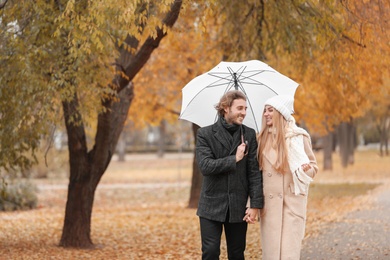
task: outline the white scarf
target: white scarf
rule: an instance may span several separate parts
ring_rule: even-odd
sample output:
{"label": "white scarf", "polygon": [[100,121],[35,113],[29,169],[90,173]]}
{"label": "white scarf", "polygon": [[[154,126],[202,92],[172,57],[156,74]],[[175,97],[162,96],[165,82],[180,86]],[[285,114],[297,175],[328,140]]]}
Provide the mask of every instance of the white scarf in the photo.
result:
{"label": "white scarf", "polygon": [[310,137],[306,130],[296,126],[295,120],[293,117],[287,122],[286,133],[286,143],[288,151],[288,161],[290,169],[292,173],[294,186],[295,195],[302,193],[307,195],[309,184],[313,179],[305,173],[301,166],[304,164],[309,164],[310,160],[305,152],[303,140],[304,136]]}

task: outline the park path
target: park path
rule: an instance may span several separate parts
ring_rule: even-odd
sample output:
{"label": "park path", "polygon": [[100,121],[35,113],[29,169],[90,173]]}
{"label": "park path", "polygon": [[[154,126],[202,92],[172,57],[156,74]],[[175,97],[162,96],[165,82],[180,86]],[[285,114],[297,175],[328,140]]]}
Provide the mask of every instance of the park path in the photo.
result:
{"label": "park path", "polygon": [[[162,188],[181,187],[188,187],[192,184],[190,182],[186,182],[182,181],[180,182],[163,182],[141,183],[102,183],[98,185],[97,190],[112,189],[124,188],[133,189],[145,188],[148,189]],[[67,190],[69,185],[65,184],[38,184],[37,186],[39,191],[50,190]]]}
{"label": "park path", "polygon": [[386,182],[370,194],[372,203],[369,208],[359,209],[348,214],[340,221],[328,224],[328,226],[322,229],[318,235],[314,237],[310,237],[304,240],[301,256],[301,260],[339,260],[360,259],[364,260],[379,259],[390,259],[390,183]]}

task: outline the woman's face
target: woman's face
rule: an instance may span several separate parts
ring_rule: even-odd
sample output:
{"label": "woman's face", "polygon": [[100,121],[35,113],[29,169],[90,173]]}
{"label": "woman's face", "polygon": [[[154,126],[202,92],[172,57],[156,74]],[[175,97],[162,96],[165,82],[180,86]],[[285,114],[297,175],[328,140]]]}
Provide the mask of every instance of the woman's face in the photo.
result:
{"label": "woman's face", "polygon": [[272,126],[273,124],[273,116],[274,108],[272,106],[266,105],[264,109],[264,110],[263,114],[266,121],[266,125],[268,126]]}

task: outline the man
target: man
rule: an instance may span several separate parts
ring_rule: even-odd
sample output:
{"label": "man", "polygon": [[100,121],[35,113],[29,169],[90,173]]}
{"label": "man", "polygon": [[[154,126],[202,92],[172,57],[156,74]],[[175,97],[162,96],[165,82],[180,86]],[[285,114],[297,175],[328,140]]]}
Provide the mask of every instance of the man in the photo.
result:
{"label": "man", "polygon": [[[202,244],[202,259],[219,259],[222,230],[224,229],[226,238],[228,255],[228,259],[244,259],[244,254],[246,243],[247,223],[253,223],[257,220],[259,209],[263,207],[263,195],[262,178],[256,157],[257,146],[256,135],[254,130],[242,124],[246,114],[246,97],[241,91],[228,91],[220,100],[216,107],[219,117],[217,122],[210,126],[200,128],[197,133],[196,152],[196,157],[200,170],[204,176],[202,185],[197,214],[200,218],[200,228]],[[250,208],[246,209],[248,195],[250,199]]]}

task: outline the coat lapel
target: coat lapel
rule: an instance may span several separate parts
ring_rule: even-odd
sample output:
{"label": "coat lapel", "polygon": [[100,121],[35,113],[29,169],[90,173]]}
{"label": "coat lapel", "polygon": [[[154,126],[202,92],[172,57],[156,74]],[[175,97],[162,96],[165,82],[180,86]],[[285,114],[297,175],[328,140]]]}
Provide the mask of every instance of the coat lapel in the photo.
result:
{"label": "coat lapel", "polygon": [[263,154],[267,160],[272,164],[270,165],[275,165],[277,158],[277,154],[276,150],[272,147],[272,142],[271,138],[268,138],[265,149],[264,148]]}
{"label": "coat lapel", "polygon": [[231,147],[231,141],[230,141],[232,137],[230,135],[227,131],[227,130],[223,128],[220,124],[215,124],[213,128],[215,138],[228,150],[230,151]]}
{"label": "coat lapel", "polygon": [[230,151],[230,154],[234,153],[236,149],[241,143],[242,142],[241,137],[241,132],[242,130],[240,129],[234,133],[233,136],[233,144]]}
{"label": "coat lapel", "polygon": [[235,151],[237,147],[241,142],[241,131],[239,130],[235,132],[233,136],[230,135],[230,134],[221,124],[217,123],[218,124],[214,124],[213,129],[214,135],[217,140],[229,151],[229,154],[231,154]]}

